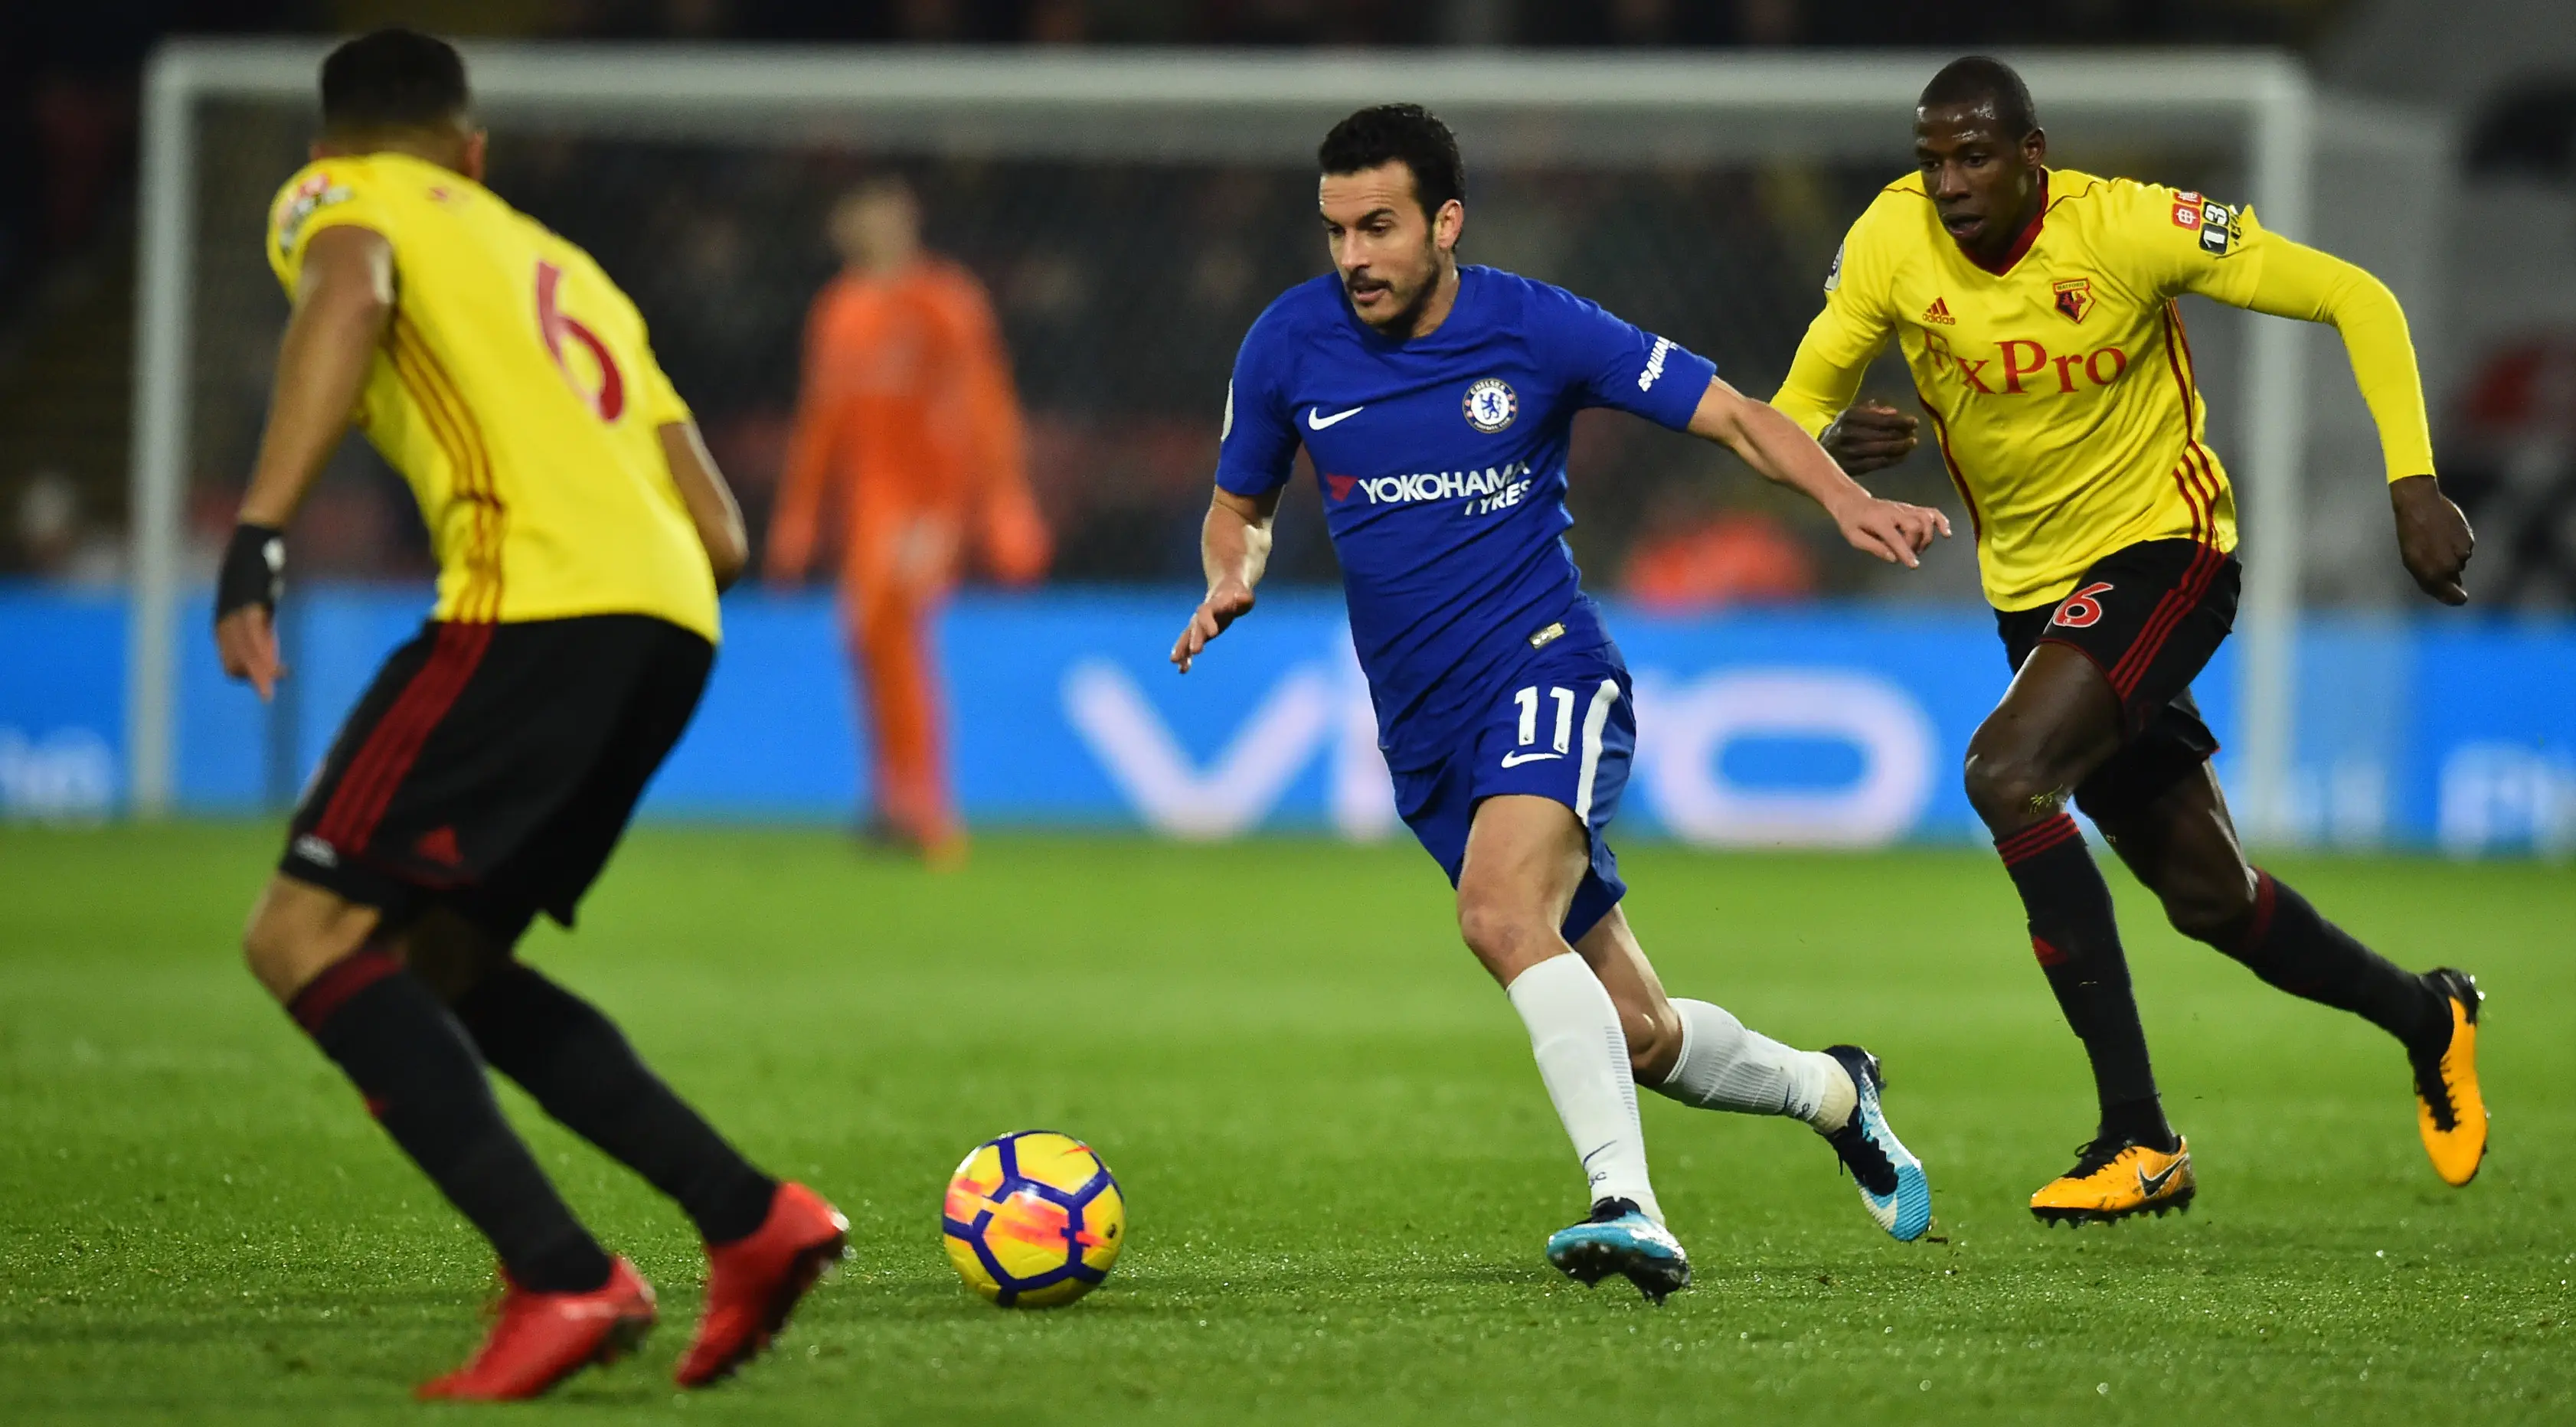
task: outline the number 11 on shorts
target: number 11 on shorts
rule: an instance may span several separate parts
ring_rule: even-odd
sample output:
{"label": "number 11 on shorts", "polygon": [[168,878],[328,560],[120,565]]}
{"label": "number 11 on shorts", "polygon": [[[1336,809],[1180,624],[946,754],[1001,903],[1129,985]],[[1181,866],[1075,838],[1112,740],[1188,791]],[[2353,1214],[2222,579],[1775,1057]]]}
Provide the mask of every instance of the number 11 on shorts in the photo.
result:
{"label": "number 11 on shorts", "polygon": [[[1551,744],[1556,755],[1569,752],[1576,695],[1570,689],[1551,687],[1544,691],[1556,709]],[[1513,696],[1518,708],[1518,744],[1525,749],[1536,743],[1538,718],[1542,691],[1537,685],[1518,690]]]}

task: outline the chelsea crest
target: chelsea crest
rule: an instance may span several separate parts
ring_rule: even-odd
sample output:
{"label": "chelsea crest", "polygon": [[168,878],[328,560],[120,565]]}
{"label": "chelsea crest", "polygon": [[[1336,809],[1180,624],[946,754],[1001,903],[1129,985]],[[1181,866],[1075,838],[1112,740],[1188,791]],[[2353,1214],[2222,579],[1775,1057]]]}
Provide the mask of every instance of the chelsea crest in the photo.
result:
{"label": "chelsea crest", "polygon": [[1500,432],[1512,424],[1517,414],[1517,396],[1509,384],[1498,378],[1488,377],[1476,381],[1467,388],[1463,404],[1463,413],[1469,424],[1479,431],[1488,434]]}

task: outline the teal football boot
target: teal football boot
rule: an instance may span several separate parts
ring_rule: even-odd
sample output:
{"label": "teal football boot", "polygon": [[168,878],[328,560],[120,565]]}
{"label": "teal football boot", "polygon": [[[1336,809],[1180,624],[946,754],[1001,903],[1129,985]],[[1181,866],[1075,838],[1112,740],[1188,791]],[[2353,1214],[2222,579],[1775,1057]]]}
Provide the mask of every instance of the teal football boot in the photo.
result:
{"label": "teal football boot", "polygon": [[1594,1203],[1588,1219],[1552,1234],[1545,1249],[1549,1262],[1569,1276],[1589,1286],[1614,1273],[1623,1275],[1658,1306],[1669,1294],[1691,1283],[1688,1255],[1675,1237],[1627,1198],[1605,1198]]}
{"label": "teal football boot", "polygon": [[1878,1058],[1853,1045],[1828,1046],[1823,1053],[1833,1057],[1848,1071],[1857,1093],[1855,1108],[1848,1123],[1825,1136],[1856,1181],[1861,1198],[1873,1221],[1898,1241],[1912,1242],[1926,1233],[1931,1223],[1931,1196],[1922,1163],[1900,1142],[1886,1122],[1880,1098],[1884,1083]]}

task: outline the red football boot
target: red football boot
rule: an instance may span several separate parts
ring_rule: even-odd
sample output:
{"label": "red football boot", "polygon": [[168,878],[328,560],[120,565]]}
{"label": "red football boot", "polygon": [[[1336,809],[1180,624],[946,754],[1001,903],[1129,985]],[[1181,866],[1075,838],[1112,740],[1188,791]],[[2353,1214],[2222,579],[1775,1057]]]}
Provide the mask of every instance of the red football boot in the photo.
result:
{"label": "red football boot", "polygon": [[765,1220],[753,1234],[723,1245],[710,1245],[706,1307],[690,1346],[675,1372],[676,1382],[685,1387],[701,1387],[720,1380],[765,1349],[801,1299],[845,1251],[848,1220],[831,1205],[800,1183],[780,1183]]}
{"label": "red football boot", "polygon": [[655,1296],[651,1287],[625,1258],[614,1258],[610,1281],[599,1290],[582,1293],[534,1293],[509,1283],[497,1309],[497,1321],[481,1350],[465,1367],[420,1386],[417,1395],[424,1400],[515,1400],[536,1397],[586,1365],[613,1361],[637,1345],[656,1321]]}

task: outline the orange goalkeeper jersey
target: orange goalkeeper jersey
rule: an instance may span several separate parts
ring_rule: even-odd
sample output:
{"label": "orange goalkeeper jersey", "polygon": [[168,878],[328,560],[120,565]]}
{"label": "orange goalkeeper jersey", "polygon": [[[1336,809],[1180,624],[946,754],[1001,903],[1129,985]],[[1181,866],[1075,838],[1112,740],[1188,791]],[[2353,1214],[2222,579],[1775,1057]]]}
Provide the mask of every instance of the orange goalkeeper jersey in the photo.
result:
{"label": "orange goalkeeper jersey", "polygon": [[1049,539],[1025,480],[1023,421],[998,325],[980,283],[962,265],[925,257],[891,277],[844,272],[818,293],[809,315],[803,390],[769,535],[772,566],[803,570],[820,544],[831,497],[841,502],[843,567],[859,579],[883,577],[880,543],[922,517],[953,523],[960,537],[979,538],[995,570],[1011,579],[1033,579],[1047,564]]}
{"label": "orange goalkeeper jersey", "polygon": [[2338,325],[2379,429],[2390,480],[2433,472],[2421,387],[2402,312],[2386,288],[2359,268],[2261,229],[2250,210],[2163,187],[2058,168],[2045,173],[2041,213],[2002,266],[1988,270],[1968,257],[1943,228],[1918,174],[1888,185],[1851,228],[1827,282],[1827,304],[1809,328],[1775,404],[1816,435],[1854,399],[1864,371],[1892,333],[1897,338],[1946,463],[1976,531],[1985,596],[2000,610],[2028,609],[2058,601],[2092,562],[2131,543],[2181,537],[2232,550],[2237,540],[2236,505],[2224,465],[2204,441],[2205,412],[2175,297],[2193,291],[2242,308]]}

